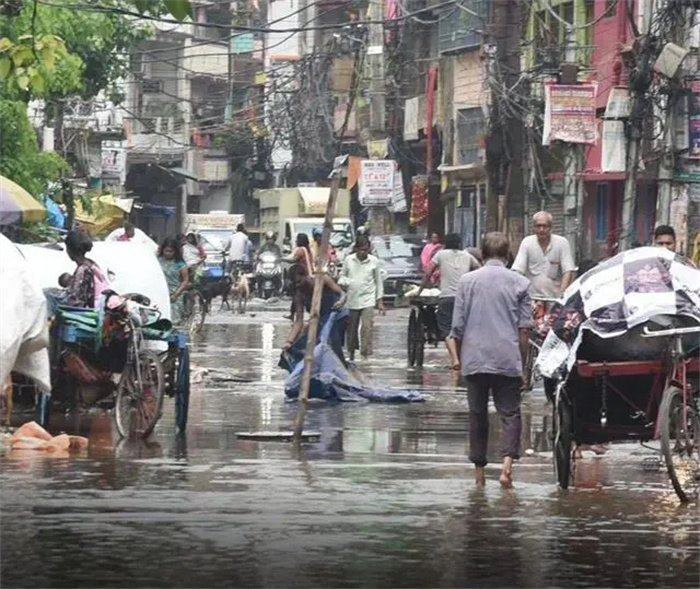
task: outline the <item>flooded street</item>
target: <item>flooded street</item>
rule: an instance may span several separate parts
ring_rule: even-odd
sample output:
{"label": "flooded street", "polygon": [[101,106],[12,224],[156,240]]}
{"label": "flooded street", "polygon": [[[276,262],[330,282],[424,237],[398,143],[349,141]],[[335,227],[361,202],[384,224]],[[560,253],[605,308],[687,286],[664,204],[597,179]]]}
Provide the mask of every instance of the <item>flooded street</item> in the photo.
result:
{"label": "flooded street", "polygon": [[[504,492],[497,483],[499,465],[490,464],[485,491],[474,489],[471,465],[467,464],[467,393],[453,382],[443,348],[427,349],[424,369],[406,369],[405,334],[408,311],[398,308],[377,320],[376,357],[358,366],[369,383],[421,390],[427,402],[401,405],[311,403],[305,429],[320,431],[321,440],[297,450],[289,443],[240,441],[237,432],[289,430],[292,426],[297,405],[284,402],[283,384],[286,373],[276,367],[289,324],[279,312],[259,312],[240,319],[229,313],[214,315],[192,345],[193,385],[187,437],[173,436],[173,402],[166,398],[165,413],[151,440],[119,442],[109,415],[55,416],[51,425],[90,437],[88,456],[55,459],[40,453],[5,451],[2,456],[0,542],[2,587],[575,587],[697,587],[700,583],[700,516],[697,504],[680,505],[663,468],[649,468],[654,452],[634,444],[616,445],[602,458],[587,457],[577,466],[574,488],[565,493],[556,489],[551,461],[549,408],[540,389],[526,395],[523,406],[523,450],[532,449],[515,467],[515,489]],[[490,432],[491,459],[499,459],[499,425],[494,413]]]}

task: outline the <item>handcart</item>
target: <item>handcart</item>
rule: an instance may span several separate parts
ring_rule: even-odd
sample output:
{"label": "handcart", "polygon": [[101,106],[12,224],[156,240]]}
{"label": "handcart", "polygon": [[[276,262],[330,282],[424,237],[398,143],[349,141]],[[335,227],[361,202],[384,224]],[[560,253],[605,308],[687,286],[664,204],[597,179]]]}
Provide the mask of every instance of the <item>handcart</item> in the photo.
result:
{"label": "handcart", "polygon": [[436,346],[446,338],[439,330],[437,319],[437,313],[439,297],[433,296],[427,297],[414,297],[410,299],[411,311],[410,311],[407,335],[407,342],[408,362],[409,366],[423,366],[424,360],[424,352],[426,343]]}

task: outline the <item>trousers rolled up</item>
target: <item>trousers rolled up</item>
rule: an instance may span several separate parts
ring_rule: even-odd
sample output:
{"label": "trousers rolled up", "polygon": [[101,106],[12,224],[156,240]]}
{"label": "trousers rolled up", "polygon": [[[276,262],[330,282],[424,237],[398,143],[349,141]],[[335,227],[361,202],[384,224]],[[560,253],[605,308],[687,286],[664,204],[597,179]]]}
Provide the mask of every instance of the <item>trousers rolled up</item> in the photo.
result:
{"label": "trousers rolled up", "polygon": [[359,348],[362,356],[369,356],[372,352],[372,336],[375,310],[374,307],[360,309],[350,309],[347,330],[347,346],[348,350],[351,355]]}
{"label": "trousers rolled up", "polygon": [[489,393],[493,395],[494,404],[502,425],[502,457],[510,457],[515,460],[520,457],[520,440],[522,427],[520,407],[521,395],[521,378],[492,374],[474,374],[466,377],[469,408],[469,438],[470,444],[469,459],[476,467],[484,467],[487,463],[487,451],[489,428],[488,409]]}

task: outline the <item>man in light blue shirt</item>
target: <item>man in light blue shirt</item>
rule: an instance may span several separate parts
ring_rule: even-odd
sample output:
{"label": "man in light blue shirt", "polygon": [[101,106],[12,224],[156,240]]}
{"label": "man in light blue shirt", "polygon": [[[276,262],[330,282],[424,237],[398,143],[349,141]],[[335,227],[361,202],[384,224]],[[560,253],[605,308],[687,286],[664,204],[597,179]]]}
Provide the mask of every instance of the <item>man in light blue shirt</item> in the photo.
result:
{"label": "man in light blue shirt", "polygon": [[[369,254],[371,246],[369,239],[361,234],[357,239],[354,254],[349,255],[344,261],[338,283],[347,289],[347,300],[346,307],[350,310],[347,332],[347,346],[350,360],[353,361],[355,352],[359,348],[363,359],[367,358],[372,352],[372,335],[375,307],[384,313],[383,299],[384,293],[382,276],[378,258]],[[358,347],[358,329],[361,323],[360,340]]]}
{"label": "man in light blue shirt", "polygon": [[477,485],[484,485],[489,424],[488,415],[489,392],[493,395],[494,404],[502,422],[503,465],[499,481],[503,487],[512,487],[512,462],[518,458],[521,428],[520,402],[523,360],[527,353],[532,311],[529,279],[505,267],[510,245],[504,234],[496,232],[485,235],[482,246],[485,263],[482,269],[463,275],[456,290],[451,337],[448,341],[454,369],[461,369],[467,384],[470,420],[469,427],[470,449],[469,458],[475,464]]}

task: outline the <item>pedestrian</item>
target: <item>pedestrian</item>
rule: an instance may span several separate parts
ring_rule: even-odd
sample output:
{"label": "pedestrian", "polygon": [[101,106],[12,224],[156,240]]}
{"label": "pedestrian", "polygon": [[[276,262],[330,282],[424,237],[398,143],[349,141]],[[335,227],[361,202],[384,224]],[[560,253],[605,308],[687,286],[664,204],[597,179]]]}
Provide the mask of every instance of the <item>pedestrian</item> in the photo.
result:
{"label": "pedestrian", "polygon": [[484,236],[482,248],[485,266],[477,272],[469,272],[461,278],[456,291],[450,345],[453,367],[459,370],[466,380],[469,408],[470,461],[475,465],[476,484],[485,485],[485,472],[489,426],[488,413],[488,401],[490,392],[502,424],[502,448],[503,462],[499,481],[504,488],[512,486],[512,462],[518,459],[521,429],[520,398],[523,381],[523,367],[528,348],[529,329],[531,324],[532,305],[529,280],[505,267],[510,244],[504,234],[495,232]]}
{"label": "pedestrian", "polygon": [[440,292],[436,316],[438,328],[443,338],[448,339],[451,330],[455,296],[461,277],[465,274],[481,267],[479,261],[467,251],[462,250],[460,235],[455,234],[447,234],[444,241],[444,248],[436,252],[431,261],[425,270],[425,275],[416,296],[420,296],[421,291],[427,287],[435,270],[439,270],[439,288]]}
{"label": "pedestrian", "polygon": [[65,304],[77,307],[96,308],[103,292],[109,288],[109,282],[104,272],[96,262],[86,257],[87,253],[92,250],[93,242],[87,234],[77,231],[69,231],[65,239],[66,252],[71,260],[76,263],[76,268],[66,288]]}
{"label": "pedestrian", "polygon": [[[423,248],[420,257],[420,269],[425,273],[434,255],[443,247],[440,236],[435,231],[431,235],[430,241]],[[439,271],[434,271],[431,276],[431,284],[437,283],[439,279]]]}
{"label": "pedestrian", "polygon": [[675,252],[676,246],[676,236],[675,231],[671,226],[665,225],[659,225],[654,232],[654,239],[655,245],[669,250]]}
{"label": "pedestrian", "polygon": [[[307,233],[298,233],[296,239],[296,246],[288,256],[282,258],[282,261],[293,264],[298,264],[304,268],[308,276],[313,276],[313,265],[309,239]],[[292,302],[289,315],[284,317],[294,322],[295,316],[295,304],[293,300]],[[287,272],[287,282],[292,280]]]}
{"label": "pedestrian", "polygon": [[511,267],[515,271],[523,275],[532,282],[534,293],[546,297],[559,297],[571,283],[574,277],[575,265],[568,240],[564,237],[552,233],[553,218],[551,214],[545,211],[540,211],[533,216],[535,234],[526,237],[522,240],[516,257]]}
{"label": "pedestrian", "polygon": [[186,265],[182,257],[182,252],[180,244],[176,238],[166,238],[162,243],[158,252],[158,259],[164,274],[170,295],[171,309],[171,321],[173,325],[179,325],[184,318],[184,311],[183,294],[187,290],[189,283],[189,273]]}
{"label": "pedestrian", "polygon": [[135,226],[130,222],[126,221],[123,226],[123,233],[117,237],[117,241],[124,242],[128,242],[133,240],[135,236]]}
{"label": "pedestrian", "polygon": [[[294,322],[282,349],[286,351],[293,347],[304,330],[304,310],[310,313],[315,279],[308,275],[306,268],[299,264],[294,264],[289,268],[288,276],[293,292],[293,310]],[[319,323],[318,334],[322,331],[323,327],[333,311],[337,311],[342,308],[346,301],[346,295],[338,285],[328,276],[324,276],[319,317]],[[333,350],[345,365],[345,360],[342,348],[344,336],[345,321],[337,321],[332,328],[329,342]]]}
{"label": "pedestrian", "polygon": [[243,223],[237,224],[236,232],[227,239],[223,246],[224,251],[228,254],[229,262],[242,264],[248,261],[248,254],[251,244]]}
{"label": "pedestrian", "polygon": [[288,257],[283,258],[283,261],[294,264],[299,264],[305,268],[308,276],[313,276],[313,257],[310,248],[310,244],[308,236],[306,233],[298,233],[296,239],[296,246]]}
{"label": "pedestrian", "polygon": [[355,253],[348,256],[344,261],[338,283],[347,290],[347,307],[349,311],[347,334],[347,347],[350,361],[354,361],[355,352],[358,348],[364,361],[372,352],[372,336],[375,308],[379,309],[380,313],[385,312],[383,300],[384,293],[382,276],[378,258],[370,254],[371,243],[365,235],[359,235],[355,244]]}

